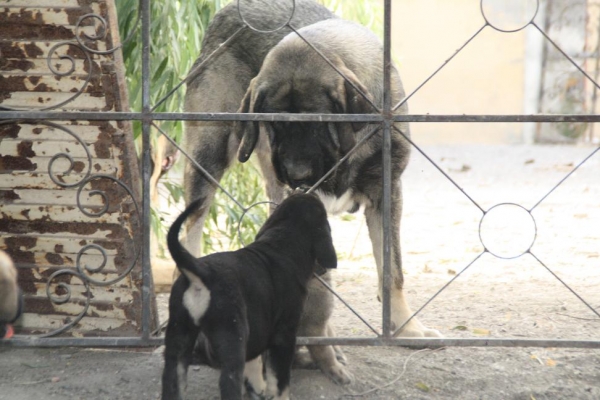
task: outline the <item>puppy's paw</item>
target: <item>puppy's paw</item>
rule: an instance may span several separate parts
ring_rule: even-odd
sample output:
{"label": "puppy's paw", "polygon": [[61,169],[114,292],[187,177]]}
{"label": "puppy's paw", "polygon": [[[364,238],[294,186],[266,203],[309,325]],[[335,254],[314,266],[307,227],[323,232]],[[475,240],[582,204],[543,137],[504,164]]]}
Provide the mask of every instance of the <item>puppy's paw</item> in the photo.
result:
{"label": "puppy's paw", "polygon": [[326,367],[322,368],[323,373],[331,379],[338,385],[347,385],[352,383],[354,378],[350,372],[348,372],[344,366],[338,363],[334,363],[336,364]]}

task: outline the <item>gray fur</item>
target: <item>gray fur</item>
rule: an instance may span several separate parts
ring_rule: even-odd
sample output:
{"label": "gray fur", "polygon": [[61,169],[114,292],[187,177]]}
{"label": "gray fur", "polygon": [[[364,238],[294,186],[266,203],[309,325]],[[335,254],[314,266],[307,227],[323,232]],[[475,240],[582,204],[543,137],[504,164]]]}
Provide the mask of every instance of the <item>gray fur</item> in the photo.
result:
{"label": "gray fur", "polygon": [[[211,60],[189,83],[185,107],[189,112],[256,112],[371,113],[375,111],[370,102],[354,89],[359,88],[379,109],[383,103],[382,47],[378,38],[362,26],[336,18],[320,5],[308,0],[298,0],[293,25],[308,40],[324,53],[329,60],[340,69],[349,81],[345,80],[294,33],[284,30],[271,34],[258,34],[247,30],[224,51]],[[243,163],[253,153],[257,153],[269,198],[279,204],[289,188],[310,186],[353,147],[372,128],[365,123],[250,123],[196,122],[186,122],[186,149],[219,181],[237,153]],[[351,202],[343,206],[349,211],[356,211],[359,205],[363,206],[379,274],[382,275],[382,169],[381,158],[382,136],[379,132],[355,152],[333,175],[320,185],[317,193],[325,197],[339,198],[351,195]],[[399,232],[402,203],[400,176],[408,162],[409,144],[397,130],[392,130],[392,267],[393,281],[391,293],[393,323],[399,327],[412,313],[404,298]],[[234,5],[222,9],[208,29],[199,63],[242,25]],[[188,162],[185,173],[186,201],[202,196],[212,200],[215,189]],[[200,255],[199,246],[202,228],[208,207],[188,219],[186,246],[196,256]],[[438,336],[437,331],[426,328],[414,317],[400,333],[405,336]],[[268,19],[281,11],[275,2],[256,0],[258,17]],[[397,103],[405,96],[398,73],[392,69],[392,104]],[[329,304],[332,295],[325,291],[313,290],[321,284],[312,282],[310,296],[322,296],[315,304]],[[329,358],[318,366],[327,373],[336,362],[332,347],[323,352]],[[305,326],[305,331],[333,332],[325,321],[325,325]],[[332,309],[327,307],[320,310],[326,318],[307,318],[306,321],[327,320]],[[408,124],[396,124],[395,128],[409,136]],[[345,371],[333,379],[340,382],[348,382]],[[405,105],[396,112],[407,113]]]}

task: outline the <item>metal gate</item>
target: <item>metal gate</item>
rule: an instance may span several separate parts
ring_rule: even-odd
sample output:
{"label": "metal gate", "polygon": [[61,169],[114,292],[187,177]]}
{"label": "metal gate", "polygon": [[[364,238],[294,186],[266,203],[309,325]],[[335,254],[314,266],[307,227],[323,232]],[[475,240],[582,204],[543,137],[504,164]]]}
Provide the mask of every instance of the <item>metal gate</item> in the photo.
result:
{"label": "metal gate", "polygon": [[[488,115],[398,115],[393,113],[406,102],[484,31],[491,30],[507,33],[519,31],[527,27],[533,27],[543,35],[546,42],[560,52],[564,58],[578,70],[588,84],[593,85],[594,99],[596,91],[600,87],[596,81],[564,51],[552,39],[534,20],[540,5],[538,0],[535,12],[524,25],[508,29],[498,26],[488,19],[485,7],[486,0],[481,0],[481,10],[485,23],[449,58],[409,95],[397,104],[392,104],[390,92],[391,46],[391,18],[392,0],[384,1],[384,104],[380,112],[372,114],[293,114],[259,113],[164,113],[155,111],[157,106],[150,103],[150,0],[140,0],[140,12],[143,48],[142,63],[142,75],[143,81],[142,98],[143,106],[141,112],[63,112],[50,110],[61,106],[56,105],[47,110],[18,110],[6,108],[0,112],[0,122],[13,121],[45,121],[50,124],[57,120],[128,121],[139,121],[142,126],[142,171],[143,191],[140,209],[143,231],[141,250],[142,300],[141,335],[132,337],[41,337],[33,336],[19,337],[1,344],[5,346],[152,346],[162,344],[163,339],[152,335],[152,326],[150,248],[150,189],[148,184],[151,172],[150,133],[153,126],[166,135],[153,121],[173,120],[224,121],[283,121],[366,122],[380,125],[384,140],[383,153],[384,215],[389,217],[391,213],[391,143],[390,134],[395,122],[421,123],[425,122],[442,123],[476,122],[495,123],[502,122],[525,123],[591,123],[600,122],[600,116],[593,113],[574,114]],[[383,327],[381,331],[371,328],[376,333],[374,337],[304,338],[297,339],[300,345],[313,344],[318,345],[333,344],[356,345],[394,345],[416,347],[462,346],[528,346],[600,348],[600,341],[588,340],[506,339],[482,338],[396,338],[390,323],[390,301],[389,290],[391,282],[390,259],[390,227],[389,218],[384,218],[384,288],[382,302]],[[487,215],[497,207],[512,206],[527,214],[535,222],[531,212],[590,158],[599,151],[600,147],[593,150],[586,158],[576,165],[530,209],[517,204],[500,203],[488,209],[482,207],[409,137],[405,136],[406,140],[460,191],[482,214],[480,229]],[[483,251],[452,278],[413,315],[418,315],[422,310],[484,254],[489,253],[498,257],[511,258],[529,254],[596,315],[600,317],[597,311],[553,272],[540,255],[531,252],[532,243],[520,253],[508,256],[493,253],[482,238]],[[108,282],[97,282],[76,271],[72,271],[87,285],[102,285]],[[94,14],[81,17],[103,21],[101,16]],[[185,81],[175,87],[168,96],[172,95]],[[83,49],[90,54],[94,51],[83,45]],[[256,29],[248,24],[245,29]],[[67,329],[79,322],[75,320]],[[86,317],[84,311],[79,320]],[[338,165],[351,155],[349,153]],[[226,52],[226,44],[222,46]]]}

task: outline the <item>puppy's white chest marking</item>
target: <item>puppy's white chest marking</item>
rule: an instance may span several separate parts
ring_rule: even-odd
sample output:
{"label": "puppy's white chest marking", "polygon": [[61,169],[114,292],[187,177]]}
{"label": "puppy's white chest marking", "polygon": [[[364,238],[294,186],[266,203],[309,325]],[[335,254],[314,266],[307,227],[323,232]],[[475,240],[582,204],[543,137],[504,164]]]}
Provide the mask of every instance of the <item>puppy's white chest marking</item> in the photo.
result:
{"label": "puppy's white chest marking", "polygon": [[205,314],[210,302],[210,292],[199,277],[191,274],[186,274],[191,283],[189,287],[183,295],[183,306],[187,309],[195,324],[195,325],[199,326],[200,320]]}
{"label": "puppy's white chest marking", "polygon": [[352,191],[348,190],[341,195],[343,196],[337,197],[331,194],[325,193],[317,189],[315,192],[323,203],[328,213],[333,214],[338,214],[352,209],[355,203]]}

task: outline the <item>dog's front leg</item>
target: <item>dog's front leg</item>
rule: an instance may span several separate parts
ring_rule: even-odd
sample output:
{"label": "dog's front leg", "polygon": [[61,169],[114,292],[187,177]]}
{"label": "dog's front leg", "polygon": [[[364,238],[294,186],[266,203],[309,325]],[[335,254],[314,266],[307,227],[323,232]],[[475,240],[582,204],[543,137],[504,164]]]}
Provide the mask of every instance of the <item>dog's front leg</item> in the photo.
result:
{"label": "dog's front leg", "polygon": [[[437,337],[441,336],[437,330],[426,328],[415,316],[405,326],[404,324],[413,314],[405,298],[403,288],[404,282],[402,268],[400,246],[400,220],[402,205],[399,186],[394,187],[392,196],[391,237],[391,274],[392,280],[390,290],[391,322],[392,331],[404,325],[398,336],[407,337]],[[379,278],[379,285],[378,298],[382,300],[383,286],[383,224],[382,199],[379,203],[365,208],[365,216],[371,240]]]}

